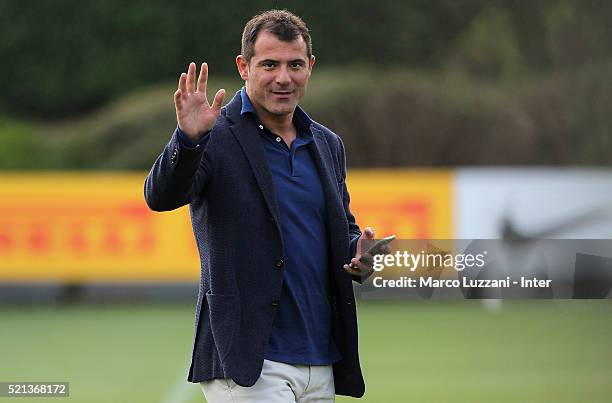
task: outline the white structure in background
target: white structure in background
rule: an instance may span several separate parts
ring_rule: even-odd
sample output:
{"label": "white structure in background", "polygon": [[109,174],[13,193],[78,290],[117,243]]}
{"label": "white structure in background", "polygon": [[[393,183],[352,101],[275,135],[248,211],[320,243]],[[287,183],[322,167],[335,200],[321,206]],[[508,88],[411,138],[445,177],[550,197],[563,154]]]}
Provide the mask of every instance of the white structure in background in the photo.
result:
{"label": "white structure in background", "polygon": [[502,238],[505,219],[520,234],[529,237],[556,239],[612,239],[612,170],[553,168],[542,169],[534,168],[471,168],[469,169],[457,169],[454,181],[454,226],[455,238],[465,239]]}
{"label": "white structure in background", "polygon": [[[502,245],[495,254],[500,262],[494,266],[501,278],[507,274],[518,275],[537,275],[567,284],[580,268],[575,265],[578,253],[612,258],[611,241],[595,241],[612,239],[612,171],[592,169],[542,168],[471,168],[457,170],[454,180],[454,230],[456,239],[498,239],[521,240],[525,242]],[[555,290],[555,296],[571,297],[573,292],[569,284],[566,288]],[[559,241],[555,242],[537,241],[543,239],[590,240],[594,241]]]}

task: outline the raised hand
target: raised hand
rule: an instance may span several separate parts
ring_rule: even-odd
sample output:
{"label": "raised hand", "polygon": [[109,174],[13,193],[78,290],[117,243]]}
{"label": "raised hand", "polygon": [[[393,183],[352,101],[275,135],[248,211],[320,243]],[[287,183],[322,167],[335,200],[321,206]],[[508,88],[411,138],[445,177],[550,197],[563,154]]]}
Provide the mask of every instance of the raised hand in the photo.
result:
{"label": "raised hand", "polygon": [[190,63],[187,73],[182,73],[179,79],[178,88],[174,95],[174,100],[178,125],[183,132],[192,140],[196,142],[202,134],[213,128],[216,121],[219,116],[222,103],[225,93],[224,89],[218,90],[214,97],[212,105],[209,104],[206,93],[208,74],[208,67],[206,62],[202,64],[199,76],[196,85],[196,67],[195,63]]}

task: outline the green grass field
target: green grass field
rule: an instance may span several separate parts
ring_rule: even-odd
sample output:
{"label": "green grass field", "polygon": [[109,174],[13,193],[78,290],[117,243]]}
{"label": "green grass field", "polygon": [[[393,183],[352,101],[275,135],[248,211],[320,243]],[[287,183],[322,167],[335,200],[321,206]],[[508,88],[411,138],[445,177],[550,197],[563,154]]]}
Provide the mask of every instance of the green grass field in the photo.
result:
{"label": "green grass field", "polygon": [[[387,302],[360,302],[359,307],[362,361],[367,387],[364,402],[592,402],[612,402],[612,301],[505,301],[499,310],[487,310],[477,301],[391,303]],[[191,305],[155,305],[129,306],[84,306],[57,308],[0,308],[0,381],[71,381],[71,398],[51,401],[92,402],[204,402],[199,386],[186,383],[192,337],[193,309]],[[45,399],[19,398],[19,402],[40,402]],[[353,399],[339,398],[338,402],[347,402]]]}

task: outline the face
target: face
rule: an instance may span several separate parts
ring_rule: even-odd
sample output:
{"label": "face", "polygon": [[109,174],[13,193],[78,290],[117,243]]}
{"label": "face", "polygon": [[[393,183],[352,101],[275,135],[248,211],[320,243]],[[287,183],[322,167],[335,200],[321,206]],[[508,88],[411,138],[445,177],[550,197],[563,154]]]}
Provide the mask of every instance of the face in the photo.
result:
{"label": "face", "polygon": [[254,54],[249,63],[241,54],[236,59],[237,66],[241,76],[246,82],[247,94],[259,114],[266,114],[272,117],[292,116],[297,105],[305,92],[315,59],[313,55],[308,59],[306,43],[301,36],[290,42],[282,41],[269,32],[264,31],[259,33],[254,46]]}

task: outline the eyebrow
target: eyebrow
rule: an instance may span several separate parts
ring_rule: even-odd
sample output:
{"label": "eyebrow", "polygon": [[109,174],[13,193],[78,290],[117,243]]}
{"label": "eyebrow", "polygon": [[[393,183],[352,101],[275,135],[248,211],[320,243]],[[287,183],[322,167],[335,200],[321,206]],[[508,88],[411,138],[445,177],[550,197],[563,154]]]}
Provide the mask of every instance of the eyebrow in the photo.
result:
{"label": "eyebrow", "polygon": [[[257,63],[258,65],[262,65],[268,63],[272,63],[276,64],[281,63],[277,60],[270,59],[266,59]],[[291,60],[287,63],[291,64],[295,63],[306,64],[304,60],[302,59],[293,59],[295,60]]]}

